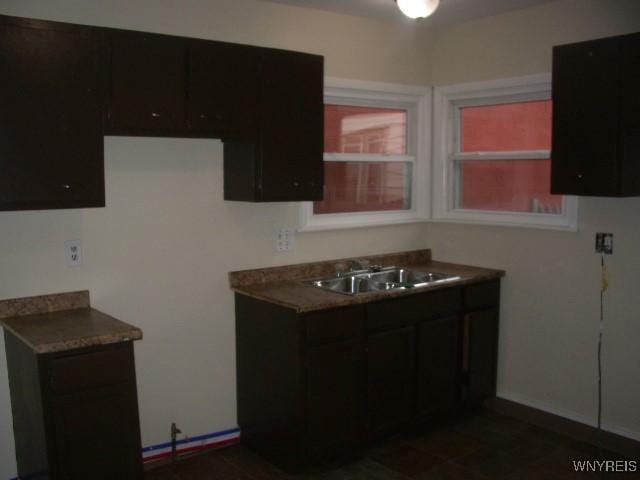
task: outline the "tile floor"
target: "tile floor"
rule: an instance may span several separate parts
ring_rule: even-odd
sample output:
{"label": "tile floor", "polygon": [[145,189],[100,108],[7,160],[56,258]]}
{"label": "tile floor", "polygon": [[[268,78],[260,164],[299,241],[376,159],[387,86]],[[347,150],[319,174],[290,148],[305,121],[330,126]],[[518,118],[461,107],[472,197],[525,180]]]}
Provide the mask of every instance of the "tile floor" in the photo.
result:
{"label": "tile floor", "polygon": [[[145,480],[390,480],[558,480],[578,478],[592,478],[640,480],[640,473],[576,473],[572,467],[572,460],[586,460],[600,458],[608,460],[626,460],[622,455],[604,451],[600,456],[597,448],[507,417],[487,412],[459,421],[455,424],[425,432],[400,435],[365,449],[345,463],[327,466],[302,474],[294,475],[283,472],[240,445],[221,449],[147,471]],[[631,459],[637,461],[640,469],[640,459]]]}

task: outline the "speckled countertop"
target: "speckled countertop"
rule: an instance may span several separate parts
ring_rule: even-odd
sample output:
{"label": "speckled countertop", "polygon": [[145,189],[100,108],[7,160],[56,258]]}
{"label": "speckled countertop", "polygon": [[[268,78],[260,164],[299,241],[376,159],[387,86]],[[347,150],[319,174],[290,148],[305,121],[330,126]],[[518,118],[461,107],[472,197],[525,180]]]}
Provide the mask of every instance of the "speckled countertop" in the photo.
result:
{"label": "speckled countertop", "polygon": [[428,291],[460,285],[471,284],[502,277],[506,273],[500,270],[432,261],[431,251],[427,249],[383,255],[356,257],[360,260],[366,260],[378,265],[403,267],[423,272],[436,272],[460,276],[459,280],[430,286],[410,289],[371,292],[354,295],[347,295],[315,287],[301,282],[308,280],[335,275],[336,270],[346,270],[352,259],[343,259],[260,269],[230,272],[229,277],[232,290],[238,293],[293,309],[299,312],[308,312],[365,303],[372,301],[422,293]]}
{"label": "speckled countertop", "polygon": [[142,339],[142,333],[140,329],[98,311],[90,307],[89,292],[83,291],[5,300],[0,300],[0,325],[19,338],[38,354],[58,352],[87,347]]}

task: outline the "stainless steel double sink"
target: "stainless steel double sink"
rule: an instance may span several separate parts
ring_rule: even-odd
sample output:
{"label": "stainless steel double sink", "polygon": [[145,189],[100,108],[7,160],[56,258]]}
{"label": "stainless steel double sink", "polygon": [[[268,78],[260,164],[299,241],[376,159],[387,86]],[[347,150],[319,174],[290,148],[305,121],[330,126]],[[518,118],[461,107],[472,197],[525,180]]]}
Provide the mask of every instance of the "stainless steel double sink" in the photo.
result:
{"label": "stainless steel double sink", "polygon": [[303,283],[316,287],[348,295],[354,295],[371,292],[425,287],[436,284],[458,280],[462,277],[436,272],[422,272],[393,266],[391,267],[376,267],[344,273],[338,273],[334,276],[305,281]]}

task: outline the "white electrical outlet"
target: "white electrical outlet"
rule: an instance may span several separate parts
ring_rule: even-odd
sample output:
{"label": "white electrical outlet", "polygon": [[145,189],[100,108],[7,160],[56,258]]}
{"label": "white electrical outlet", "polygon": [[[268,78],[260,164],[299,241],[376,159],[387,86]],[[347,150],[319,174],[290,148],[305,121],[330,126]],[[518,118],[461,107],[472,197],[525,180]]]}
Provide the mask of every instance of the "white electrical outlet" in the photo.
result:
{"label": "white electrical outlet", "polygon": [[69,240],[64,242],[65,257],[66,261],[66,265],[70,267],[76,267],[82,265],[82,257],[81,244],[80,240]]}
{"label": "white electrical outlet", "polygon": [[279,252],[290,251],[295,249],[295,230],[290,228],[281,228],[276,232],[275,251]]}

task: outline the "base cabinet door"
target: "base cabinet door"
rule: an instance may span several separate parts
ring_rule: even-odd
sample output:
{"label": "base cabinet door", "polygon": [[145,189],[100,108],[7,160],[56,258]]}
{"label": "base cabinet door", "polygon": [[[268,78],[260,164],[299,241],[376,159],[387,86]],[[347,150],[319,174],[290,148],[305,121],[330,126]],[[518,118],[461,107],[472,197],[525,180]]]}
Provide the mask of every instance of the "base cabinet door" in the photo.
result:
{"label": "base cabinet door", "polygon": [[360,341],[353,339],[308,348],[307,356],[307,413],[308,451],[309,459],[313,462],[318,461],[334,453],[357,446],[360,440],[362,416],[361,399],[361,359],[362,355]]}
{"label": "base cabinet door", "polygon": [[366,353],[367,384],[366,388],[367,404],[367,413],[366,428],[371,437],[398,429],[413,418],[414,411],[415,375],[415,335],[413,326],[370,334],[367,340]]}
{"label": "base cabinet door", "polygon": [[424,418],[431,418],[453,411],[459,402],[459,316],[452,316],[423,322],[419,325],[418,336],[418,414]]}
{"label": "base cabinet door", "polygon": [[497,350],[498,342],[498,308],[491,308],[466,314],[464,320],[465,333],[464,337],[466,345],[463,367],[468,377],[466,399],[472,403],[478,403],[489,397],[496,395]]}
{"label": "base cabinet door", "polygon": [[137,412],[136,388],[134,383],[126,383],[106,388],[52,397],[51,412],[55,441],[57,474],[54,478],[69,480],[85,480],[90,478],[94,480],[140,480],[143,476],[139,447],[139,425]]}

